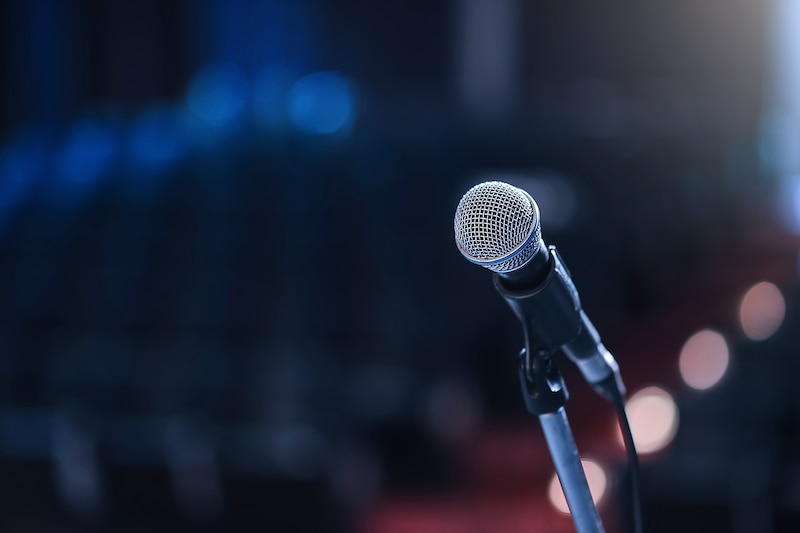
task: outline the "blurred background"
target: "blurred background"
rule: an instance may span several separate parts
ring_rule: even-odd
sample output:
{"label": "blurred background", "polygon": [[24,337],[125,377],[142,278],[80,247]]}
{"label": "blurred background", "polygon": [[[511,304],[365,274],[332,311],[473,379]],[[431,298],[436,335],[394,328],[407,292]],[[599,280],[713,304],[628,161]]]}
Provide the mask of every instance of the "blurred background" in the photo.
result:
{"label": "blurred background", "polygon": [[[498,178],[526,189],[539,201],[545,242],[558,245],[578,287],[586,310],[620,364],[630,394],[628,407],[642,462],[647,531],[795,531],[800,515],[800,374],[797,288],[800,201],[800,4],[792,0],[677,0],[655,3],[497,0],[401,1],[221,0],[101,1],[8,0],[0,6],[0,530],[15,533],[217,531],[401,533],[572,532],[537,419],[525,411],[515,365],[522,330],[492,286],[490,273],[463,260],[453,242],[452,217],[461,194],[478,182]],[[625,459],[612,408],[594,394],[567,360],[558,361],[572,395],[566,407],[607,530],[630,531]]]}

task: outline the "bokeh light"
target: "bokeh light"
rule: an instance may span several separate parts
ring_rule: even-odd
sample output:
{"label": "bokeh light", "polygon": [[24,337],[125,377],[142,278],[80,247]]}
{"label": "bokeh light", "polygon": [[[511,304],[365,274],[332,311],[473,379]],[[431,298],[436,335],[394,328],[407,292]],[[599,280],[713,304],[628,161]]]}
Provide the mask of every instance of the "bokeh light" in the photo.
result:
{"label": "bokeh light", "polygon": [[[677,407],[671,395],[666,391],[658,387],[652,386],[643,389],[634,394],[628,401],[626,405],[626,410],[638,453],[646,454],[656,452],[666,447],[672,440],[677,432],[679,419]],[[622,437],[619,433],[619,442],[622,443]]]}
{"label": "bokeh light", "polygon": [[742,329],[747,337],[752,340],[764,340],[772,336],[782,324],[785,316],[785,300],[779,289],[774,284],[767,282],[759,282],[750,288],[742,298],[739,310],[739,318]]}
{"label": "bokeh light", "polygon": [[169,164],[177,160],[185,148],[186,142],[185,122],[184,117],[186,112],[179,109],[164,105],[153,107],[145,112],[132,123],[128,135],[128,150],[134,161],[138,166],[150,169],[156,169]]}
{"label": "bokeh light", "polygon": [[26,197],[28,192],[32,187],[38,175],[37,162],[36,158],[32,157],[41,154],[26,154],[10,148],[0,151],[0,223],[16,209],[18,205]]}
{"label": "bokeh light", "polygon": [[323,134],[329,134],[339,131],[350,123],[353,117],[354,107],[354,96],[350,84],[343,75],[332,71],[321,71],[304,76],[293,84],[288,95],[288,110],[291,120],[298,128],[312,133]]}
{"label": "bokeh light", "polygon": [[187,104],[190,110],[200,119],[212,125],[221,126],[229,124],[239,116],[246,105],[249,93],[249,85],[242,71],[232,63],[225,62],[211,65],[200,71],[191,82],[188,95]]}
{"label": "bokeh light", "polygon": [[723,335],[710,329],[704,329],[694,334],[686,341],[681,350],[679,360],[679,369],[682,378],[687,385],[698,390],[706,390],[718,383],[726,373],[730,357],[728,345]]}
{"label": "bokeh light", "polygon": [[56,159],[56,164],[59,176],[67,187],[59,189],[59,194],[66,193],[69,198],[80,189],[94,182],[105,174],[110,168],[118,148],[118,134],[115,127],[111,124],[90,120],[84,120],[77,123],[68,136]]}
{"label": "bokeh light", "polygon": [[[589,459],[581,459],[581,461],[589,487],[592,499],[596,505],[600,505],[608,487],[608,478],[605,471],[600,464],[593,460]],[[548,496],[551,503],[559,512],[567,514],[569,510],[560,482],[556,474],[554,473],[549,484],[548,491]]]}

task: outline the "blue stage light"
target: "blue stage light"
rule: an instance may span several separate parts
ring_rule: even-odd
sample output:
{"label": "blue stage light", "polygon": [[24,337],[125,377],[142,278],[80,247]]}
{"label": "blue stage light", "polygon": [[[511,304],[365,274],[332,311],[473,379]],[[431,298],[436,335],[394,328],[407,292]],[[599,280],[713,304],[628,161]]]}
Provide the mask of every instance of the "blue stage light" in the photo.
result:
{"label": "blue stage light", "polygon": [[0,224],[5,223],[14,213],[19,206],[26,202],[44,173],[45,169],[50,166],[51,154],[48,133],[37,127],[24,127],[14,135],[11,143],[0,151]]}
{"label": "blue stage light", "polygon": [[15,150],[8,148],[0,152],[0,210],[7,212],[15,207],[23,194],[27,191],[35,177],[32,171],[30,162],[21,154]]}
{"label": "blue stage light", "polygon": [[168,165],[176,161],[184,151],[187,142],[185,117],[179,110],[164,106],[158,106],[151,109],[135,120],[130,129],[128,140],[128,151],[136,163],[144,167],[152,169]]}
{"label": "blue stage light", "polygon": [[14,213],[20,204],[24,201],[39,175],[44,158],[37,152],[27,153],[14,148],[6,148],[0,152],[0,225],[5,223]]}
{"label": "blue stage light", "polygon": [[75,187],[92,184],[109,171],[118,148],[118,142],[117,133],[111,125],[85,120],[75,125],[58,154],[56,162],[58,175],[67,185]]}
{"label": "blue stage light", "polygon": [[190,110],[201,120],[215,126],[224,126],[235,120],[241,113],[246,105],[249,94],[249,85],[244,75],[240,69],[231,63],[217,63],[209,66],[200,71],[191,82],[188,95],[187,104]]}
{"label": "blue stage light", "polygon": [[288,93],[288,112],[293,123],[299,128],[306,131],[319,134],[329,134],[339,131],[352,122],[354,113],[354,98],[353,91],[349,82],[342,74],[331,71],[321,71],[304,76],[295,82]]}

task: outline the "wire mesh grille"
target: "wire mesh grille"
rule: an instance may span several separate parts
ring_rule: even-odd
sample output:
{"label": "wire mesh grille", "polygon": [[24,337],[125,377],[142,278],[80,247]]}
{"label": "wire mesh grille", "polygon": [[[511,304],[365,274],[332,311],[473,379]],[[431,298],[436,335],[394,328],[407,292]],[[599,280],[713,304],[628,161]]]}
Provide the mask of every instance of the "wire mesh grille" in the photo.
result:
{"label": "wire mesh grille", "polygon": [[532,198],[523,190],[502,182],[492,181],[474,186],[463,196],[456,210],[454,222],[455,238],[459,249],[466,258],[492,270],[500,272],[513,270],[523,265],[537,250],[541,239],[538,208]]}

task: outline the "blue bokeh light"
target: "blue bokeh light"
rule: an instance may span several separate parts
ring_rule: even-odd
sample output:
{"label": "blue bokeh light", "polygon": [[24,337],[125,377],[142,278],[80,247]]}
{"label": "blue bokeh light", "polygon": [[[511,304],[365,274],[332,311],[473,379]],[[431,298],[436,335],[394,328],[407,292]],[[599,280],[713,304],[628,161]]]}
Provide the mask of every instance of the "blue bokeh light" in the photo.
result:
{"label": "blue bokeh light", "polygon": [[237,118],[246,106],[249,93],[249,85],[242,71],[236,66],[230,63],[225,62],[210,65],[199,72],[192,81],[190,85],[187,102],[188,107],[198,118],[211,125],[222,126],[229,124]]}
{"label": "blue bokeh light", "polygon": [[57,156],[56,162],[58,174],[68,185],[78,187],[92,184],[110,170],[118,148],[118,140],[116,128],[110,125],[89,120],[85,120],[76,124],[64,143]]}
{"label": "blue bokeh light", "polygon": [[5,222],[25,200],[41,173],[45,158],[43,148],[34,146],[34,149],[22,150],[17,147],[8,147],[0,152],[0,224]]}
{"label": "blue bokeh light", "polygon": [[19,200],[30,187],[35,176],[32,171],[30,161],[26,160],[25,156],[12,149],[8,148],[0,152],[0,209],[4,212],[14,208]]}
{"label": "blue bokeh light", "polygon": [[354,111],[354,98],[353,91],[349,82],[342,74],[331,71],[321,71],[304,76],[295,82],[288,93],[288,112],[293,123],[299,128],[309,132],[321,134],[329,134],[341,130],[352,122]]}
{"label": "blue bokeh light", "polygon": [[165,106],[158,106],[149,110],[135,120],[131,126],[128,137],[128,151],[135,164],[148,169],[157,169],[173,163],[183,154],[187,143],[185,118],[180,110]]}

